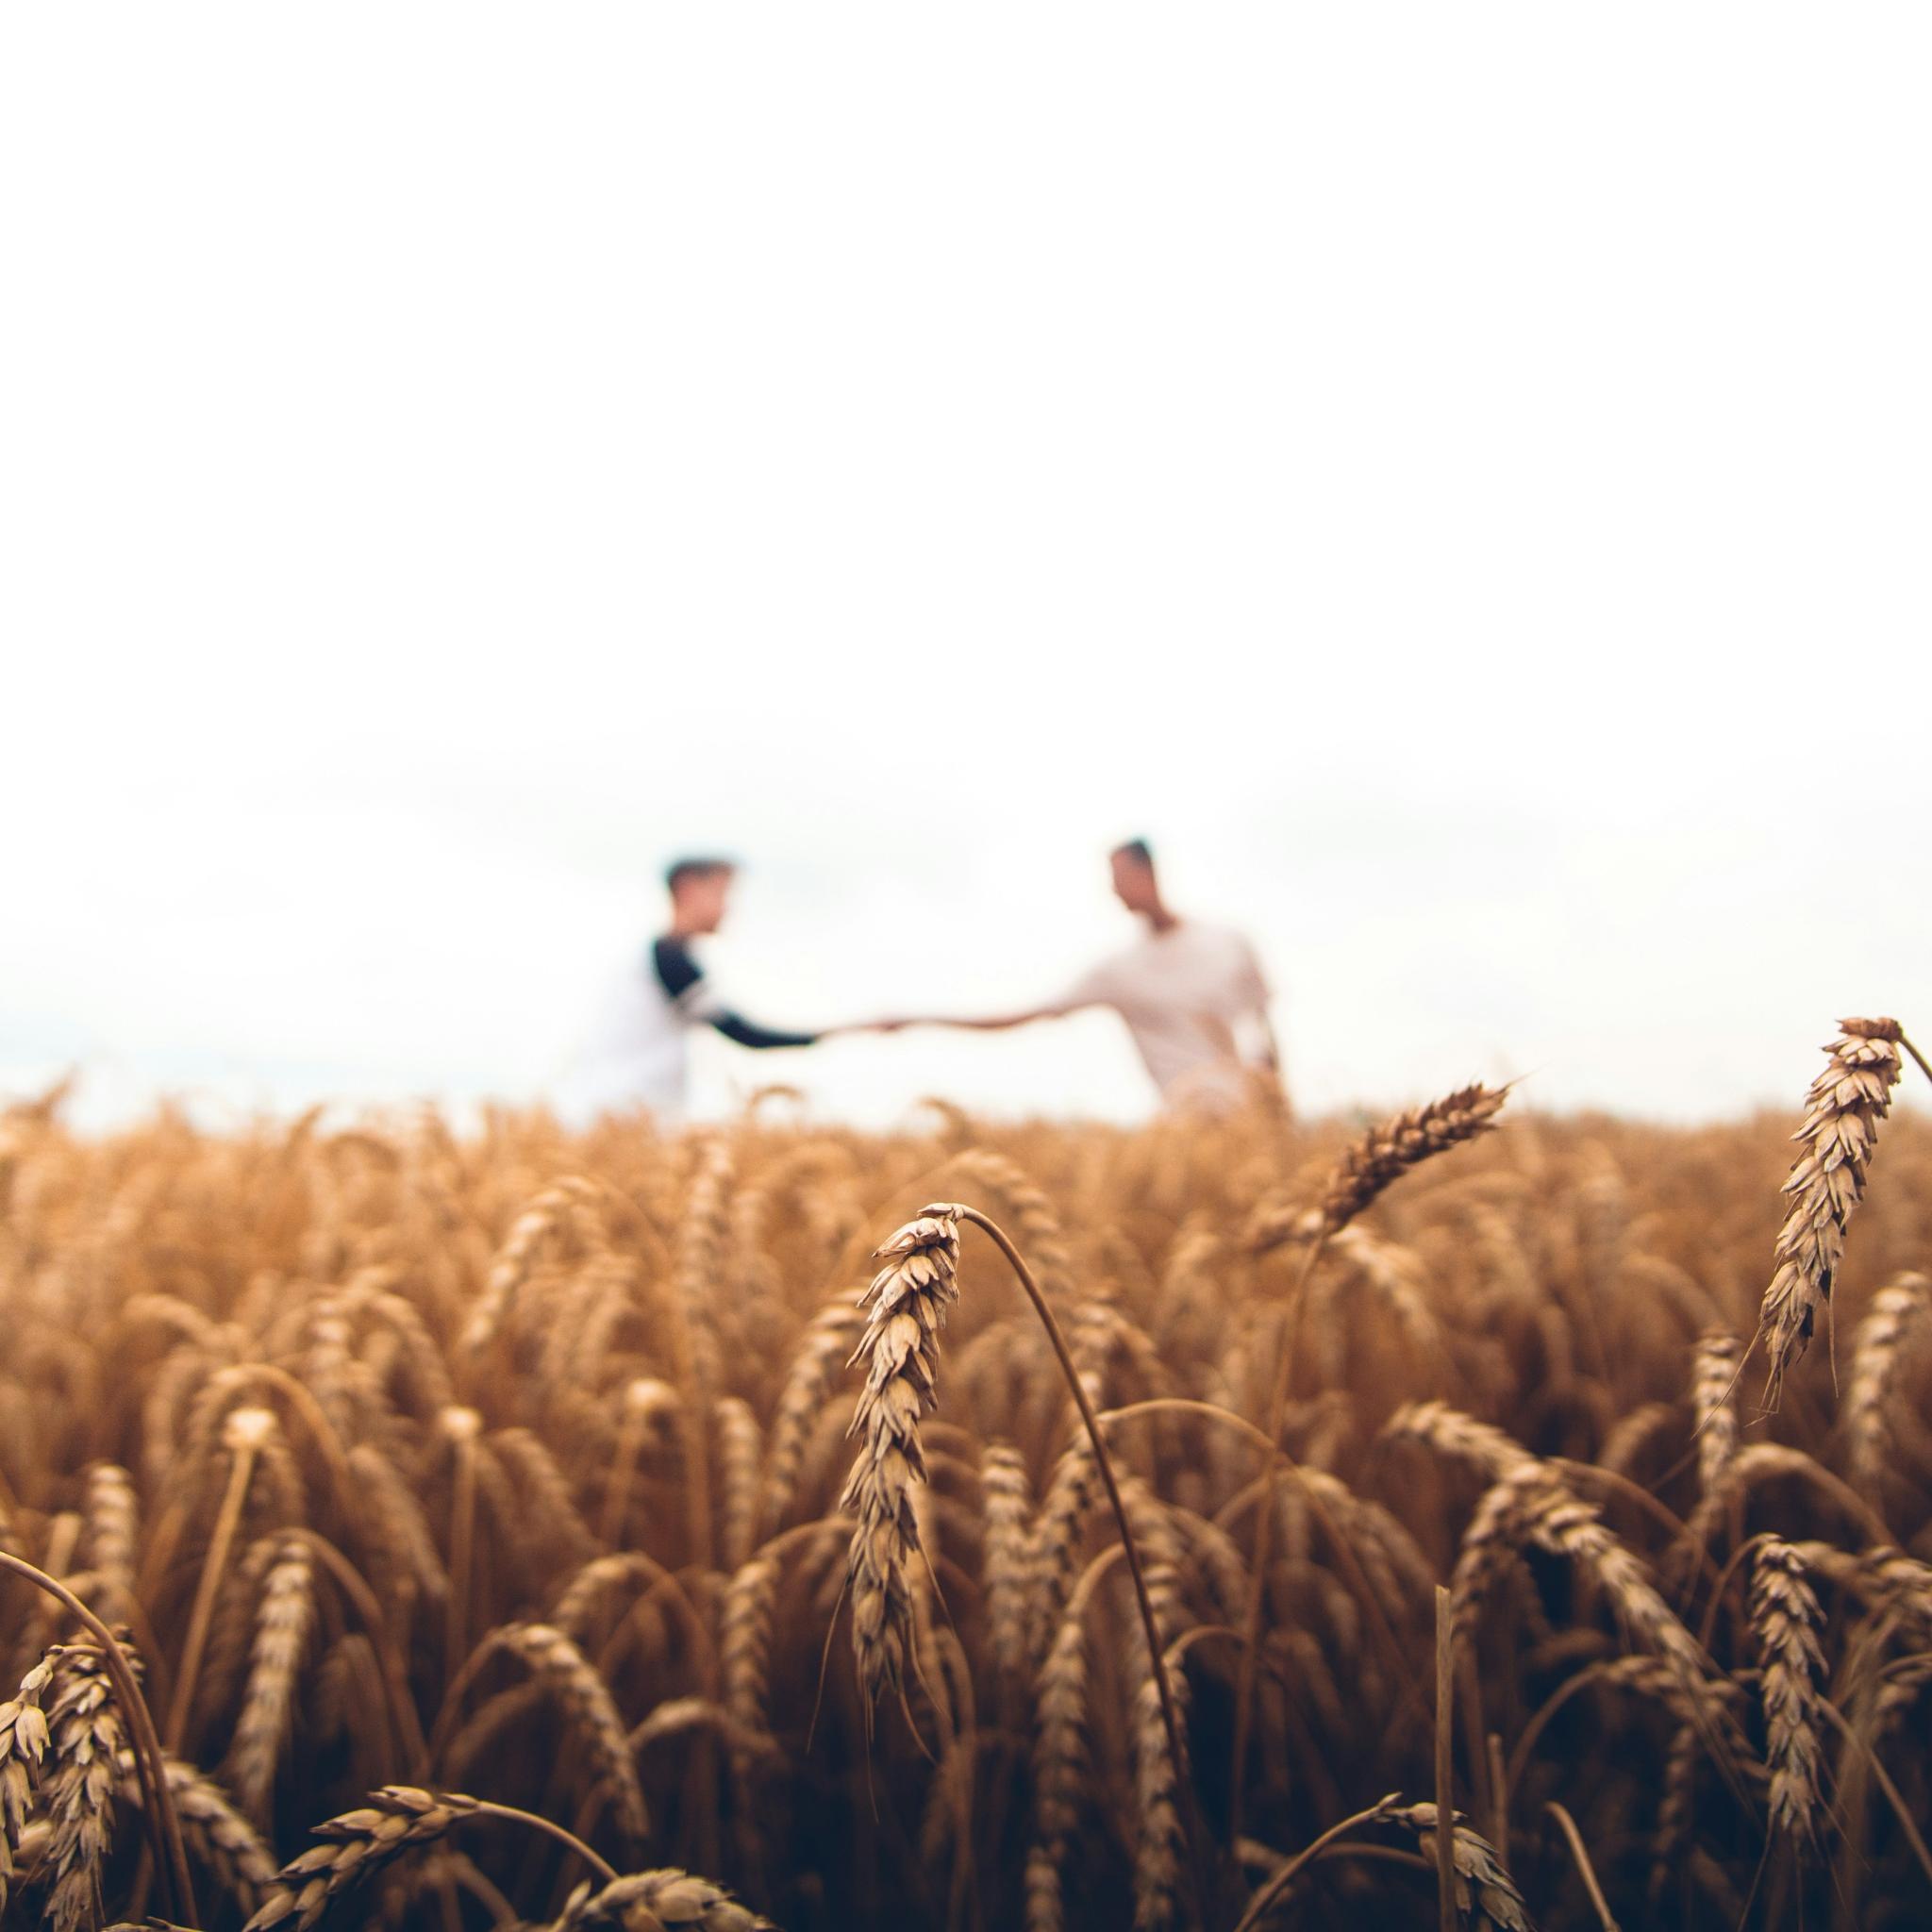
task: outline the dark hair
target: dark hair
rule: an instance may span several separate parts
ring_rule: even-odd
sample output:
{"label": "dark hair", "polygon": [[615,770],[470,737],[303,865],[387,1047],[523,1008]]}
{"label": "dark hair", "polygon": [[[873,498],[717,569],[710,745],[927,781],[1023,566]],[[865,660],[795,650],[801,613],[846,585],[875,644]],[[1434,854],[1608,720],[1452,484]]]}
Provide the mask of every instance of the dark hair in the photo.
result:
{"label": "dark hair", "polygon": [[1113,849],[1109,857],[1117,858],[1128,858],[1150,871],[1154,870],[1154,857],[1150,846],[1144,839],[1135,838],[1122,842]]}
{"label": "dark hair", "polygon": [[683,857],[669,864],[664,875],[667,889],[675,897],[684,881],[731,874],[738,869],[732,860],[715,857]]}

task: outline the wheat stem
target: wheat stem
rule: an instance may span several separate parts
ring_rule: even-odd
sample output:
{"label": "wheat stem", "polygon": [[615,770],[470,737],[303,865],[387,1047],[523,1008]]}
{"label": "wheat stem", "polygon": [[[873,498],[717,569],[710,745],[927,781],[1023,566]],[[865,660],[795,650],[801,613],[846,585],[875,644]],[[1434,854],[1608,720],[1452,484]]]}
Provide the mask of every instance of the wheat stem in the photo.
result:
{"label": "wheat stem", "polygon": [[1929,1081],[1932,1081],[1932,1065],[1910,1040],[1901,1031],[1899,1035],[1899,1042],[1917,1064]]}
{"label": "wheat stem", "polygon": [[1603,1932],[1619,1932],[1618,1924],[1601,1890],[1585,1844],[1570,1812],[1559,1803],[1550,1801],[1545,1804],[1545,1812],[1555,1820],[1566,1840],[1575,1865],[1599,1921]]}
{"label": "wheat stem", "polygon": [[[1434,1754],[1436,1799],[1439,1820],[1453,1819],[1453,1706],[1454,1655],[1451,1591],[1440,1584],[1434,1589],[1436,1680]],[[1457,1932],[1457,1915],[1453,1830],[1440,1827],[1435,1832],[1440,1932]]]}
{"label": "wheat stem", "polygon": [[1400,1793],[1391,1793],[1376,1804],[1346,1818],[1323,1832],[1306,1847],[1282,1864],[1250,1898],[1234,1932],[1253,1932],[1286,1894],[1301,1872],[1323,1856],[1336,1840],[1357,1827],[1381,1822]]}
{"label": "wheat stem", "polygon": [[[1229,1836],[1238,1838],[1241,1823],[1241,1801],[1274,1512],[1271,1497],[1265,1497],[1257,1515],[1249,1564],[1249,1580],[1234,1694],[1230,1769]],[[1325,1224],[1306,1254],[1292,1288],[1268,1408],[1265,1434],[1268,1454],[1276,1454],[1285,1424],[1301,1317],[1308,1282],[1326,1247],[1329,1233]]]}
{"label": "wheat stem", "polygon": [[1150,1669],[1158,1697],[1162,1723],[1183,1802],[1182,1810],[1202,1927],[1209,1924],[1204,1847],[1159,1628],[1104,1434],[1058,1324],[1021,1255],[998,1224],[976,1209],[961,1205],[957,1217],[980,1227],[998,1246],[1040,1318],[1080,1414],[1121,1536],[1148,1651]]}
{"label": "wheat stem", "polygon": [[246,1438],[236,1448],[210,1544],[204,1559],[167,1720],[164,1741],[169,1752],[181,1751],[212,1609],[253,1473],[258,1444]]}
{"label": "wheat stem", "polygon": [[551,1838],[589,1865],[606,1884],[614,1882],[619,1875],[613,1867],[588,1844],[570,1830],[549,1819],[519,1807],[489,1801],[476,1801],[473,1815],[493,1817],[521,1823]]}

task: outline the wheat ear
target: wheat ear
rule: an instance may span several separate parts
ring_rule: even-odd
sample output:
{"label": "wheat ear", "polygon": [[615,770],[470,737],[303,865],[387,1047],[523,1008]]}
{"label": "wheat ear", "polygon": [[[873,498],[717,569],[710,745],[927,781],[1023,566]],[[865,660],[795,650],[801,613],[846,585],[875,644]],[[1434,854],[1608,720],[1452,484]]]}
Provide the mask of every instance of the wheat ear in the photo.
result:
{"label": "wheat ear", "polygon": [[95,1463],[87,1472],[84,1509],[88,1560],[100,1581],[97,1608],[109,1623],[126,1617],[133,1597],[139,1513],[133,1481],[126,1470],[113,1463]]}
{"label": "wheat ear", "polygon": [[1812,1839],[1820,1802],[1819,1770],[1822,1754],[1819,1679],[1824,1667],[1817,1634],[1824,1619],[1802,1561],[1794,1547],[1774,1536],[1766,1536],[1756,1554],[1750,1599],[1751,1621],[1762,1664],[1762,1694],[1766,1724],[1766,1754],[1771,1773],[1770,1807],[1772,1824],[1800,1843]]}
{"label": "wheat ear", "polygon": [[1024,1458],[1015,1444],[998,1439],[986,1443],[981,1454],[981,1489],[984,1524],[983,1585],[988,1612],[990,1647],[999,1675],[1003,1697],[1010,1708],[1018,1706],[1030,1658],[1026,1624],[1029,1571],[1027,1532],[1030,1495]]}
{"label": "wheat ear", "polygon": [[1349,1146],[1331,1173],[1314,1210],[1294,1220],[1286,1230],[1272,1227],[1255,1245],[1264,1249],[1288,1239],[1319,1239],[1338,1235],[1398,1178],[1434,1155],[1491,1131],[1510,1088],[1491,1089],[1479,1081],[1384,1120]]}
{"label": "wheat ear", "polygon": [[52,1879],[46,1904],[47,1923],[55,1932],[76,1932],[99,1924],[102,1916],[100,1872],[111,1840],[116,1764],[124,1746],[125,1727],[100,1652],[65,1646],[56,1653],[48,1717],[51,1759],[42,1795],[42,1807],[55,1826],[44,1862]]}
{"label": "wheat ear", "polygon": [[[196,1860],[247,1915],[257,1910],[276,1874],[276,1861],[249,1821],[232,1806],[222,1788],[182,1760],[170,1757],[164,1758],[167,1786],[181,1821],[184,1838]],[[123,1750],[117,1764],[117,1795],[125,1803],[141,1807],[142,1794],[131,1750]]]}
{"label": "wheat ear", "polygon": [[128,1652],[109,1627],[62,1583],[10,1552],[0,1549],[0,1569],[20,1577],[58,1600],[100,1645],[99,1657],[111,1682],[123,1721],[131,1736],[135,1771],[141,1785],[151,1840],[177,1910],[189,1921],[196,1917],[195,1902],[179,1822],[167,1787],[160,1742]]}
{"label": "wheat ear", "polygon": [[[1532,1932],[1524,1902],[1495,1846],[1472,1829],[1458,1813],[1453,1816],[1450,1846],[1457,1912],[1469,1919],[1472,1932]],[[1396,1825],[1415,1833],[1433,1863],[1440,1813],[1433,1802],[1403,1806],[1395,1793],[1329,1827],[1293,1857],[1284,1861],[1250,1898],[1234,1932],[1257,1932],[1289,1892],[1297,1876],[1352,1831],[1371,1826]]]}
{"label": "wheat ear", "polygon": [[549,1932],[774,1932],[771,1922],[741,1906],[726,1890],[707,1879],[673,1867],[623,1876],[596,1890],[587,1883],[580,1885]]}
{"label": "wheat ear", "polygon": [[292,1932],[309,1932],[340,1896],[408,1851],[441,1840],[462,1820],[478,1817],[516,1820],[549,1836],[575,1852],[608,1883],[618,1876],[610,1866],[567,1830],[535,1814],[461,1794],[391,1784],[369,1794],[369,1803],[315,1825],[311,1835],[324,1840],[281,1868],[267,1897],[247,1923],[243,1932],[265,1932],[281,1925]]}
{"label": "wheat ear", "polygon": [[958,1209],[943,1204],[924,1209],[875,1252],[884,1264],[859,1300],[870,1315],[853,1361],[866,1361],[866,1376],[849,1432],[863,1439],[840,1505],[857,1519],[848,1558],[854,1650],[869,1728],[877,1699],[887,1691],[904,1703],[904,1667],[912,1644],[912,1596],[906,1573],[921,1550],[910,1491],[926,1478],[920,1418],[937,1406],[938,1339],[951,1306],[958,1300]]}
{"label": "wheat ear", "polygon": [[1871,1500],[1882,1505],[1886,1459],[1892,1444],[1888,1414],[1888,1401],[1901,1359],[1932,1304],[1932,1284],[1924,1274],[1907,1271],[1877,1293],[1856,1333],[1846,1398],[1845,1420],[1853,1475]]}
{"label": "wheat ear", "polygon": [[492,1634],[494,1641],[522,1657],[558,1699],[587,1754],[598,1791],[611,1802],[617,1824],[628,1842],[639,1843],[648,1836],[649,1821],[625,1726],[609,1690],[598,1670],[560,1630],[543,1624],[504,1626]]}
{"label": "wheat ear", "polygon": [[1777,1407],[1786,1373],[1807,1350],[1819,1313],[1828,1313],[1834,1280],[1840,1263],[1847,1224],[1863,1192],[1868,1166],[1901,1069],[1899,1024],[1894,1019],[1841,1019],[1840,1038],[1826,1048],[1827,1064],[1809,1088],[1807,1115],[1793,1137],[1805,1149],[1781,1190],[1791,1203],[1774,1247],[1775,1270],[1761,1305],[1759,1333],[1769,1342],[1770,1361],[1764,1398],[1767,1410]]}
{"label": "wheat ear", "polygon": [[760,1536],[768,1538],[777,1532],[793,1497],[813,1433],[832,1388],[840,1362],[849,1356],[862,1318],[846,1298],[826,1305],[814,1315],[790,1364],[767,1436],[758,1510]]}
{"label": "wheat ear", "polygon": [[0,1705],[0,1914],[4,1914],[32,1800],[32,1788],[49,1742],[48,1724],[40,1701],[52,1677],[58,1653],[43,1657],[23,1678],[13,1698]]}
{"label": "wheat ear", "polygon": [[1739,1432],[1733,1395],[1741,1351],[1735,1337],[1724,1329],[1709,1329],[1701,1336],[1696,1345],[1692,1374],[1692,1396],[1698,1454],[1700,1494],[1711,1493],[1737,1451]]}
{"label": "wheat ear", "polygon": [[292,1719],[296,1677],[315,1622],[313,1562],[308,1542],[292,1536],[283,1541],[267,1574],[258,1617],[247,1691],[231,1747],[230,1774],[240,1807],[258,1824],[267,1824],[276,1767]]}

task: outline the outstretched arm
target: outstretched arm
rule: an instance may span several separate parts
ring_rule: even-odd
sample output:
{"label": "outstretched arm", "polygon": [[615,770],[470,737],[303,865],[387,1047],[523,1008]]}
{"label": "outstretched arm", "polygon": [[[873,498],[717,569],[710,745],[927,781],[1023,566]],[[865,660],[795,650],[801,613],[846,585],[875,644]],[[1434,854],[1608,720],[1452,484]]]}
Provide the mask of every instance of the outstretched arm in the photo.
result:
{"label": "outstretched arm", "polygon": [[691,1020],[704,1022],[734,1042],[752,1049],[808,1046],[816,1043],[822,1034],[774,1029],[760,1025],[718,1003],[699,966],[680,939],[669,935],[654,942],[651,966],[667,997]]}
{"label": "outstretched arm", "polygon": [[905,1027],[918,1025],[944,1026],[961,1029],[987,1031],[1009,1030],[1040,1020],[1058,1017],[1096,1002],[1084,1002],[1059,1003],[1001,1014],[986,1016],[924,1015],[884,1020],[874,1024],[877,1030],[895,1031]]}
{"label": "outstretched arm", "polygon": [[723,1036],[741,1045],[755,1049],[810,1046],[824,1036],[819,1033],[786,1031],[763,1027],[728,1009],[707,1015],[709,1024]]}

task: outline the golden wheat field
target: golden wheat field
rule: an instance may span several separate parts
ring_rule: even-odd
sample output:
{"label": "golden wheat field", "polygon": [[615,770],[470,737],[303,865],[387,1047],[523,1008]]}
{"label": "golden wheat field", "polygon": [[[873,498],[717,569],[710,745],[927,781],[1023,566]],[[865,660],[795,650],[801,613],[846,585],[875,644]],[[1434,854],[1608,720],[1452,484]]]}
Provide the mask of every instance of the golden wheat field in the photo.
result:
{"label": "golden wheat field", "polygon": [[542,1115],[495,1115],[460,1137],[431,1114],[331,1131],[320,1120],[211,1135],[170,1115],[108,1139],[70,1133],[53,1098],[0,1124],[1,1882],[8,1925],[562,1927],[1241,1927],[1923,1926],[1932,1923],[1932,1434],[1931,1135],[1913,1108],[1882,1120],[1901,1061],[1884,1023],[1847,1023],[1804,1110],[1690,1130],[1543,1114],[1476,1088],[1396,1122],[1291,1123],[1277,1109],[1139,1128],[986,1125],[938,1104],[891,1138],[797,1125],[782,1093],[724,1128],[663,1137],[636,1123],[569,1136]]}

